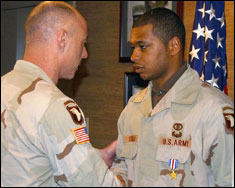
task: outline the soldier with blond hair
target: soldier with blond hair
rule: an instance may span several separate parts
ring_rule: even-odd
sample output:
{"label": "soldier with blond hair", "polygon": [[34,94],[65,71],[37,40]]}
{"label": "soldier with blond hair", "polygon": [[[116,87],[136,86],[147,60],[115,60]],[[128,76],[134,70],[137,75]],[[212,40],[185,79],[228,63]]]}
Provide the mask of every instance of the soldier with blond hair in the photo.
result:
{"label": "soldier with blond hair", "polygon": [[85,45],[87,37],[87,23],[80,13],[70,5],[64,2],[43,2],[34,8],[28,17],[25,24],[26,46],[23,60],[17,60],[13,70],[5,75],[1,79],[1,186],[49,186],[118,186],[122,185],[109,169],[115,152],[116,141],[106,148],[98,150],[92,147],[87,132],[84,114],[78,104],[72,99],[62,93],[56,86],[58,79],[62,78],[69,79],[73,78],[78,67],[83,59],[87,58],[88,54]]}

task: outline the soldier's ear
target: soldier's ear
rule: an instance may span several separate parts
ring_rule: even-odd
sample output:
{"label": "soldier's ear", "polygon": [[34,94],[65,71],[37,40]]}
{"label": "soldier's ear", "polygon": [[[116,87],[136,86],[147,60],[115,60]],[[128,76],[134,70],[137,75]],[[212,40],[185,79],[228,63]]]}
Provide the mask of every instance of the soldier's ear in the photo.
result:
{"label": "soldier's ear", "polygon": [[181,48],[181,44],[179,39],[178,37],[174,37],[169,41],[168,46],[168,50],[169,54],[173,56],[180,52]]}
{"label": "soldier's ear", "polygon": [[57,42],[59,47],[61,48],[65,48],[66,44],[67,44],[68,36],[67,31],[65,29],[61,29],[57,34]]}

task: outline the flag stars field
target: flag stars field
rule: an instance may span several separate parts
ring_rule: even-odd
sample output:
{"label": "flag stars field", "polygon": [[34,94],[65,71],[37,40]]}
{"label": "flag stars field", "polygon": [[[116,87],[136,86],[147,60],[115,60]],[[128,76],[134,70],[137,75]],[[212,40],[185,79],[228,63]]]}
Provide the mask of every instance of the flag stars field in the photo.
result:
{"label": "flag stars field", "polygon": [[223,91],[227,94],[227,78],[226,45],[226,29],[225,20],[224,5],[224,1],[197,1],[194,22],[192,35],[191,46],[189,52],[189,63],[193,69],[195,69],[198,73],[200,78],[204,81],[209,83],[213,86],[218,88]]}

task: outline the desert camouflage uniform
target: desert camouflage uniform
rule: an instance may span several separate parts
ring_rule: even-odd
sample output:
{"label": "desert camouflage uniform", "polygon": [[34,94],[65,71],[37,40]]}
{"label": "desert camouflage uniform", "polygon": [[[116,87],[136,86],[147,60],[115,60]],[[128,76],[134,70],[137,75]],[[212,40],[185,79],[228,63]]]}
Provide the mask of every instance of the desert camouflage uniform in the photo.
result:
{"label": "desert camouflage uniform", "polygon": [[[230,98],[217,89],[201,81],[196,71],[188,67],[184,73],[153,109],[151,99],[152,82],[145,89],[133,96],[121,114],[118,121],[118,130],[119,132],[117,150],[117,164],[113,165],[112,170],[117,174],[121,175],[129,186],[165,186],[169,187],[178,186],[231,186],[234,179],[232,175],[234,169],[233,165],[234,151],[234,105]],[[168,163],[170,159],[174,159],[178,160],[178,168],[171,169]],[[176,177],[170,175],[173,171],[177,173]]]}
{"label": "desert camouflage uniform", "polygon": [[1,186],[102,186],[119,186],[119,181],[108,168],[100,156],[98,151],[92,147],[89,141],[79,144],[75,141],[75,137],[71,130],[80,127],[86,126],[84,115],[78,105],[70,98],[66,96],[59,90],[48,76],[37,66],[28,62],[20,60],[16,64],[13,71],[12,71],[1,78]]}

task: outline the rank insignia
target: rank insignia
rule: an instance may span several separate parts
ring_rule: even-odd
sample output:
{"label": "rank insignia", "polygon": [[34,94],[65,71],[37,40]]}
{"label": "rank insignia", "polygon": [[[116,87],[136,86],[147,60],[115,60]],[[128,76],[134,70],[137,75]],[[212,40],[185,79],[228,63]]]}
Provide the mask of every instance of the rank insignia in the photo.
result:
{"label": "rank insignia", "polygon": [[89,138],[88,133],[86,127],[82,126],[84,127],[80,127],[78,128],[72,129],[73,134],[77,144],[81,144],[89,141]]}
{"label": "rank insignia", "polygon": [[79,108],[77,104],[73,101],[70,100],[64,103],[64,104],[66,108],[70,114],[74,123],[80,125],[82,125],[84,122],[83,117]]}
{"label": "rank insignia", "polygon": [[174,169],[176,169],[178,165],[178,160],[174,159],[169,159],[169,163],[168,163],[172,171],[170,174],[171,178],[172,179],[176,179],[177,173],[174,172]]}

